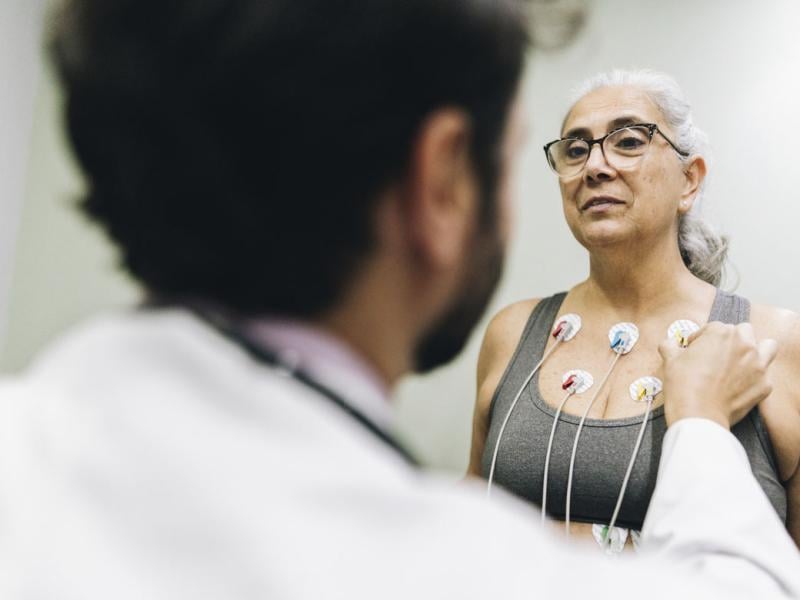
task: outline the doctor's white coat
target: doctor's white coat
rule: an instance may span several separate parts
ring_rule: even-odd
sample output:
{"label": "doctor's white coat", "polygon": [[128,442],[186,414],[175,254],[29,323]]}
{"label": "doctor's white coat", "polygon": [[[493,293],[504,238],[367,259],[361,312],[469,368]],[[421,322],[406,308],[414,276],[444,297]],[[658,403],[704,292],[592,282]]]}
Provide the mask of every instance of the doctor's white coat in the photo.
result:
{"label": "doctor's white coat", "polygon": [[499,493],[488,502],[482,490],[446,483],[415,471],[344,412],[294,380],[260,364],[186,311],[169,310],[118,314],[96,319],[53,346],[23,377],[0,383],[0,599],[236,599],[593,598],[787,598],[800,596],[800,557],[751,474],[745,454],[734,437],[712,422],[686,419],[672,427],[665,440],[659,480],[642,536],[649,556],[609,560],[595,548],[567,547],[538,526],[538,514]]}

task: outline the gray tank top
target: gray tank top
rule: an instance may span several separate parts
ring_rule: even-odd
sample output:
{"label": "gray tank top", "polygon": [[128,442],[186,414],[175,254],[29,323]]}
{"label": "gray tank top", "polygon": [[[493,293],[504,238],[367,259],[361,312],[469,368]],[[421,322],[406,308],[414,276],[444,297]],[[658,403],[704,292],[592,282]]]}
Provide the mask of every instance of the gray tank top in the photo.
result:
{"label": "gray tank top", "polygon": [[[574,468],[571,519],[578,522],[607,523],[611,517],[644,415],[621,419],[587,419],[582,431]],[[540,396],[537,373],[524,391],[506,425],[496,463],[494,481],[519,496],[537,504],[541,502],[545,456],[555,412]],[[541,301],[534,309],[526,325],[517,348],[494,394],[489,413],[490,425],[482,460],[483,475],[487,478],[501,424],[513,400],[533,366],[541,359],[552,328],[566,294],[561,293]],[[666,425],[663,406],[652,410],[621,508],[618,525],[640,530],[654,489]],[[733,428],[732,432],[744,447],[757,480],[782,520],[786,522],[787,506],[786,493],[780,481],[771,443],[757,407]],[[566,486],[572,447],[580,418],[569,414],[562,414],[554,437],[548,479],[548,512],[552,518],[565,519]],[[750,304],[745,298],[718,291],[708,320],[734,324],[749,321]]]}

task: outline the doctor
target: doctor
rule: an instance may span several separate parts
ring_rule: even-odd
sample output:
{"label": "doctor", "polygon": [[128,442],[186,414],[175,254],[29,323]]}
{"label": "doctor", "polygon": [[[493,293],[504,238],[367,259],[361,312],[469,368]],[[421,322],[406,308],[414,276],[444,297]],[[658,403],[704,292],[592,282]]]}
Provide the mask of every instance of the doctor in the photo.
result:
{"label": "doctor", "polygon": [[773,342],[756,343],[748,326],[709,325],[685,351],[663,345],[666,379],[667,432],[657,486],[644,530],[645,558],[610,562],[592,552],[568,551],[537,525],[537,516],[508,498],[444,484],[417,469],[412,458],[391,437],[390,390],[404,373],[430,371],[458,354],[498,280],[510,219],[510,170],[524,131],[523,115],[513,108],[528,42],[515,2],[471,0],[369,0],[208,0],[202,3],[147,0],[74,0],[61,13],[51,48],[65,88],[68,135],[88,181],[84,208],[118,244],[125,265],[150,293],[146,307],[100,317],[75,329],[43,353],[23,376],[0,386],[0,590],[2,598],[640,598],[788,598],[800,596],[800,558],[749,470],[746,455],[728,428],[771,391],[765,374],[776,350]]}

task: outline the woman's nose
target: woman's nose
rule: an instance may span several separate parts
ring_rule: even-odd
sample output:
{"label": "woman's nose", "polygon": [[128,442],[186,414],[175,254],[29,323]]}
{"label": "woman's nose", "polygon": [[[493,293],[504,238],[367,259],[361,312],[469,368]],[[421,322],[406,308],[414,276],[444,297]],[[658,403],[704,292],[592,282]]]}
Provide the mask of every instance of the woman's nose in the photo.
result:
{"label": "woman's nose", "polygon": [[584,170],[584,177],[587,182],[593,182],[606,181],[612,179],[616,176],[616,171],[608,162],[603,152],[601,145],[599,143],[592,145]]}

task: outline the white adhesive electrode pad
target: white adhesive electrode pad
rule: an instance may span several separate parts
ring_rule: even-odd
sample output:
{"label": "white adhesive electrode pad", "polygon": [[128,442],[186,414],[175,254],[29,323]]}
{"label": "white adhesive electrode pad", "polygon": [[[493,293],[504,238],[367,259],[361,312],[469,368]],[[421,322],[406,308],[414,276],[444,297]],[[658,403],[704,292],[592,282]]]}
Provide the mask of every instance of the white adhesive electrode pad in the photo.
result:
{"label": "white adhesive electrode pad", "polygon": [[558,318],[552,332],[553,337],[561,341],[569,341],[574,338],[582,327],[582,322],[580,316],[576,314],[571,313],[562,316]]}
{"label": "white adhesive electrode pad", "polygon": [[614,325],[609,331],[608,338],[611,345],[611,349],[620,354],[627,354],[632,350],[639,338],[639,329],[632,323],[622,322]]}
{"label": "white adhesive electrode pad", "polygon": [[696,323],[690,320],[677,320],[670,325],[666,336],[671,339],[675,339],[682,348],[688,346],[688,342],[687,338],[693,333],[699,330],[700,326]]}
{"label": "white adhesive electrode pad", "polygon": [[647,376],[638,379],[631,384],[629,388],[630,395],[633,400],[637,402],[650,402],[662,391],[663,387],[662,381],[656,377],[652,376]]}
{"label": "white adhesive electrode pad", "polygon": [[567,391],[573,394],[582,394],[591,388],[594,382],[592,375],[588,371],[577,370],[571,370],[565,373],[562,378],[562,388]]}

